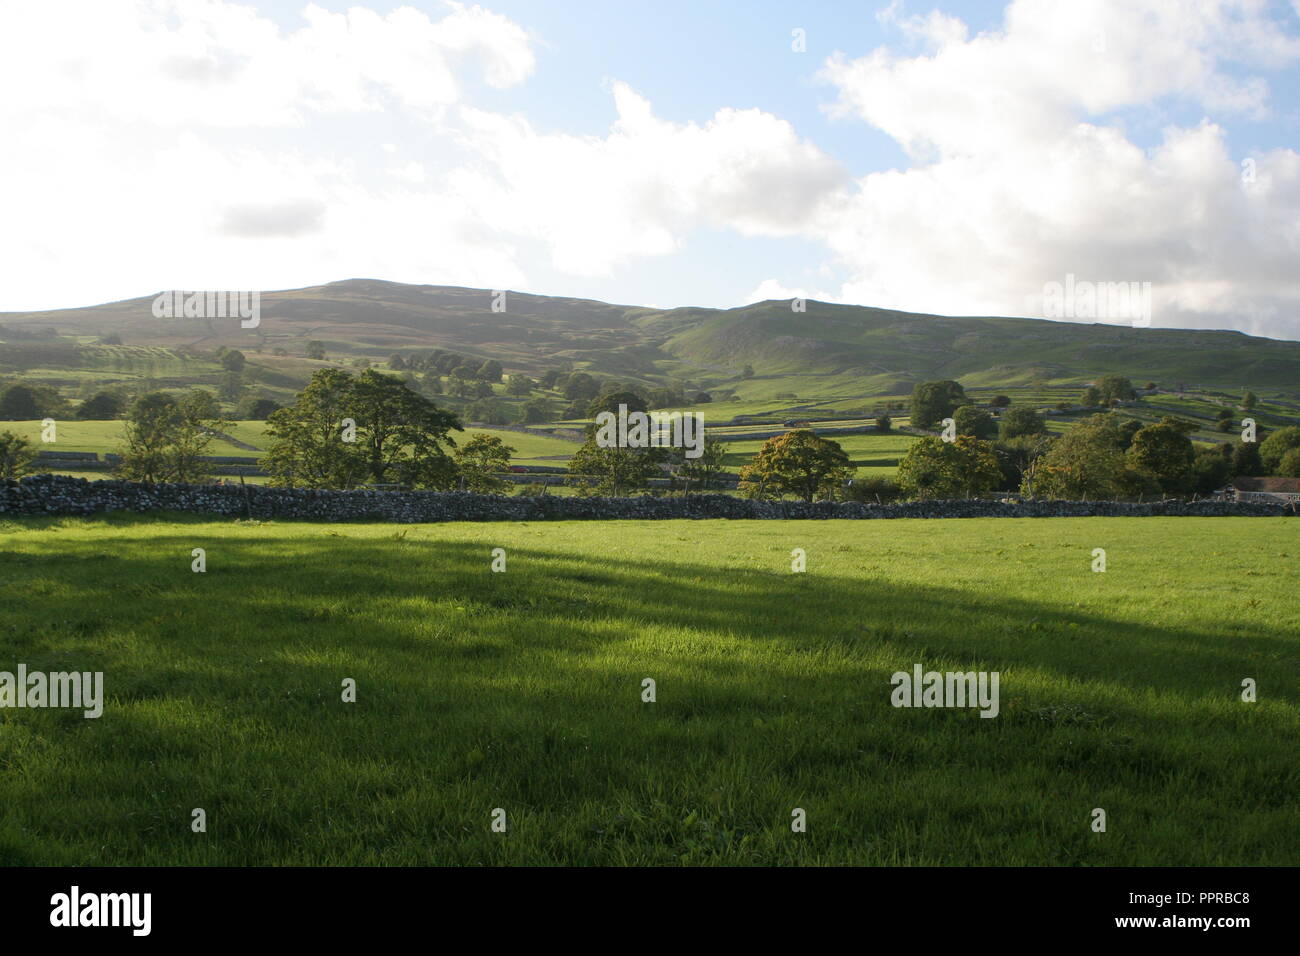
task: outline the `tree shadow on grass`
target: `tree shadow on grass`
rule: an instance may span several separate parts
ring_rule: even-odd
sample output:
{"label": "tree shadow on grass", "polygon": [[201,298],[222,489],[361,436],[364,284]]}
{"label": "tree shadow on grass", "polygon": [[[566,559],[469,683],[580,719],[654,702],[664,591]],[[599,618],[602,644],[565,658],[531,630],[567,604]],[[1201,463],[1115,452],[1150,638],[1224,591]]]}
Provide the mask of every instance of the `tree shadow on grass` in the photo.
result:
{"label": "tree shadow on grass", "polygon": [[[128,546],[74,539],[0,559],[4,600],[12,602],[33,581],[57,588],[45,603],[14,605],[0,628],[0,648],[32,668],[105,670],[111,715],[103,724],[50,713],[27,716],[56,735],[47,746],[149,771],[217,759],[231,764],[235,791],[247,780],[292,791],[309,754],[336,768],[358,759],[400,768],[431,788],[475,780],[529,806],[573,800],[596,780],[610,793],[641,792],[648,772],[674,767],[689,780],[704,780],[730,764],[788,781],[846,780],[887,769],[902,781],[945,765],[954,775],[1066,773],[1094,780],[1148,780],[1153,793],[1213,796],[1267,812],[1294,802],[1295,771],[1285,761],[1296,724],[1295,633],[1241,636],[1210,624],[1196,630],[1123,622],[1056,603],[844,574],[793,574],[724,567],[683,557],[662,561],[532,546],[510,546],[508,573],[491,573],[489,546],[458,541],[265,534],[210,539],[183,529]],[[890,672],[937,669],[1003,671],[1001,716],[985,721],[969,710],[897,710],[888,706]],[[1270,688],[1268,706],[1215,714],[1216,700],[1233,701],[1241,673]],[[1190,717],[1218,720],[1216,743],[1231,752],[1202,756]],[[209,548],[209,570],[202,576],[188,570],[191,547]],[[639,699],[645,676],[659,681],[660,698],[651,709]],[[357,679],[361,704],[340,701],[341,678]],[[1221,767],[1236,760],[1250,782],[1224,780]],[[386,798],[384,784],[361,787],[358,800]]]}
{"label": "tree shadow on grass", "polygon": [[[118,551],[108,542],[59,541],[57,552],[0,553],[6,596],[21,597],[25,578],[59,582],[64,590],[34,617],[47,628],[85,636],[88,651],[95,635],[116,624],[161,626],[171,647],[186,628],[223,629],[241,622],[309,644],[324,636],[328,647],[427,650],[439,629],[476,632],[482,619],[515,631],[560,617],[583,625],[569,637],[548,624],[523,644],[582,657],[647,629],[694,630],[803,655],[834,650],[878,659],[886,648],[904,665],[939,660],[978,669],[1051,668],[1051,658],[1064,658],[1070,669],[1054,675],[1077,681],[1122,681],[1131,688],[1194,696],[1215,692],[1244,669],[1269,672],[1272,693],[1298,704],[1293,674],[1300,633],[1240,635],[1233,626],[1206,626],[1199,630],[1123,621],[1048,601],[1030,601],[1000,593],[826,573],[793,574],[688,561],[638,560],[527,546],[509,548],[509,573],[491,573],[489,547],[465,542],[367,538],[313,539],[276,535],[210,540],[204,535],[181,531],[151,540],[148,551]],[[354,644],[330,644],[330,627],[345,621],[359,625]],[[208,571],[198,576],[189,569],[192,547],[207,547]],[[505,642],[497,652],[480,643],[483,658],[505,653]],[[452,603],[431,618],[429,604]]]}

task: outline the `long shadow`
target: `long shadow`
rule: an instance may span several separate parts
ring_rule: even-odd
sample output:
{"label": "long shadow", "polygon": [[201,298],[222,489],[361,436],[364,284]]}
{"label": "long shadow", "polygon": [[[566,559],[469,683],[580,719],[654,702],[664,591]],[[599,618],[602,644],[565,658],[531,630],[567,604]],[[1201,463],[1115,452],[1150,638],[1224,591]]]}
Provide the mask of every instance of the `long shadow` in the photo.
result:
{"label": "long shadow", "polygon": [[[583,774],[602,776],[612,789],[637,787],[647,768],[747,752],[740,730],[772,746],[771,773],[794,781],[812,773],[843,774],[846,751],[904,776],[934,769],[927,733],[946,735],[945,765],[954,773],[985,772],[1000,759],[1008,772],[1031,774],[1042,760],[1053,770],[1150,779],[1152,788],[1186,787],[1220,794],[1225,783],[1187,747],[1197,738],[1186,709],[1204,718],[1248,674],[1268,688],[1269,708],[1229,717],[1244,756],[1276,753],[1277,767],[1255,765],[1232,799],[1265,812],[1295,802],[1295,767],[1287,758],[1297,725],[1297,628],[1242,637],[1228,622],[1209,621],[1195,629],[1116,619],[1050,601],[845,574],[729,569],[684,555],[658,560],[527,544],[508,546],[508,573],[492,574],[490,544],[442,540],[432,526],[396,529],[387,538],[353,537],[345,525],[310,538],[279,532],[176,528],[122,548],[106,539],[26,538],[20,552],[0,549],[0,670],[21,659],[32,668],[104,670],[120,735],[66,714],[40,715],[62,745],[141,765],[210,758],[202,727],[176,728],[130,704],[178,701],[219,724],[250,727],[249,754],[321,747],[323,760],[365,745],[369,758],[407,768],[422,749],[443,756],[431,779],[498,774],[521,800],[574,793]],[[970,711],[893,711],[888,705],[888,674],[915,664],[935,669],[1004,671],[1000,719],[972,719]],[[644,660],[663,678],[664,699],[647,724],[645,764],[614,764],[577,746],[580,738],[613,747],[623,700],[635,709]],[[340,675],[357,677],[368,705],[351,713],[337,703]],[[642,633],[651,628],[697,636],[646,646]],[[188,568],[191,547],[208,548],[208,572],[198,576]],[[824,728],[825,746],[798,728],[799,721]],[[375,736],[375,719],[404,731]],[[782,752],[786,734],[799,743],[797,757]],[[334,728],[322,746],[320,727]]]}
{"label": "long shadow", "polygon": [[[453,600],[476,615],[505,612],[527,618],[559,615],[586,622],[583,640],[540,640],[549,650],[579,656],[599,653],[601,645],[628,639],[623,625],[591,628],[590,621],[615,618],[640,625],[713,631],[802,652],[829,647],[878,655],[883,648],[897,653],[901,665],[938,658],[977,669],[1031,668],[1066,680],[1113,682],[1119,677],[1127,687],[1203,696],[1233,686],[1232,675],[1266,671],[1273,678],[1269,692],[1297,704],[1293,674],[1300,632],[1242,636],[1229,627],[1196,631],[1114,619],[1057,604],[925,584],[908,585],[841,574],[795,574],[744,569],[726,570],[701,562],[636,560],[596,553],[579,559],[570,551],[511,546],[508,574],[490,573],[488,547],[464,542],[338,537],[348,561],[342,564],[331,541],[288,536],[226,537],[215,543],[179,530],[154,540],[154,557],[115,554],[89,542],[39,555],[0,552],[0,568],[10,589],[21,592],[19,564],[32,576],[58,575],[85,597],[59,600],[60,614],[87,616],[81,627],[106,627],[95,594],[129,593],[140,598],[138,621],[201,619],[213,610],[207,582],[219,577],[221,601],[294,639],[312,641],[317,605],[348,601],[344,617],[365,624],[365,642],[374,647],[414,650],[427,646],[423,621],[400,625],[373,620],[367,611],[375,602]],[[189,548],[206,546],[212,556],[207,577],[190,574]],[[277,569],[311,567],[310,576],[293,573],[291,596],[277,582]],[[1071,660],[1068,674],[1049,663],[1053,655]],[[393,555],[403,555],[407,571],[393,574]],[[1060,648],[1047,648],[1044,633],[1062,640]],[[1222,684],[1203,677],[1209,672],[1225,674]],[[231,563],[223,552],[233,547],[239,557]],[[1033,621],[1035,631],[1017,628]]]}

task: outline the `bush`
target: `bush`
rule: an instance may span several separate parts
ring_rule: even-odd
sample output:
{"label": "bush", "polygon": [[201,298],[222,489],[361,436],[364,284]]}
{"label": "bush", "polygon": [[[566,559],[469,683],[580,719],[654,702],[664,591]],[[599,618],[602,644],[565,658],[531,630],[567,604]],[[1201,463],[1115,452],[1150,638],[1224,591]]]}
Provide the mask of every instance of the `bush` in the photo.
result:
{"label": "bush", "polygon": [[6,431],[0,433],[0,478],[15,479],[31,471],[37,454],[28,440],[14,433]]}
{"label": "bush", "polygon": [[897,500],[903,496],[903,490],[899,484],[890,479],[878,477],[870,477],[861,479],[855,479],[844,491],[845,500],[863,503],[889,503]]}
{"label": "bush", "polygon": [[1227,483],[1231,476],[1232,462],[1218,451],[1208,450],[1197,453],[1193,461],[1191,480],[1192,490],[1201,495],[1212,494]]}
{"label": "bush", "polygon": [[991,443],[968,436],[958,436],[954,443],[930,435],[913,444],[898,466],[898,481],[911,494],[921,499],[967,498],[996,488],[1002,477]]}
{"label": "bush", "polygon": [[991,439],[998,433],[998,425],[990,415],[972,405],[958,407],[953,415],[954,422],[957,434],[985,440]]}
{"label": "bush", "polygon": [[268,416],[282,407],[279,403],[272,399],[250,395],[241,399],[237,405],[234,414],[235,418],[241,420],[250,420],[265,421]]}
{"label": "bush", "polygon": [[1234,447],[1232,463],[1234,475],[1244,477],[1256,477],[1264,474],[1264,467],[1260,456],[1258,443],[1250,442],[1238,442]]}
{"label": "bush", "polygon": [[124,411],[124,404],[120,398],[113,394],[101,391],[83,403],[77,411],[77,418],[85,420],[114,420]]}
{"label": "bush", "polygon": [[1137,396],[1130,380],[1124,377],[1116,375],[1108,375],[1101,378],[1096,384],[1102,400],[1107,403],[1132,400]]}
{"label": "bush", "polygon": [[532,424],[545,422],[550,420],[552,416],[550,403],[542,398],[535,398],[524,403],[520,409],[519,422],[523,424]]}
{"label": "bush", "polygon": [[0,419],[7,420],[28,420],[41,418],[41,410],[37,393],[31,388],[21,384],[14,384],[0,393]]}
{"label": "bush", "polygon": [[1119,500],[1148,501],[1160,500],[1166,496],[1158,479],[1150,473],[1126,467],[1117,482]]}
{"label": "bush", "polygon": [[951,380],[920,382],[913,389],[911,404],[911,423],[915,428],[926,429],[933,428],[945,418],[952,416],[959,407],[969,403],[961,384]]}
{"label": "bush", "polygon": [[1033,408],[1026,406],[1018,406],[1004,411],[1000,421],[1000,438],[1005,441],[1027,436],[1046,434],[1048,430],[1045,422],[1042,418]]}
{"label": "bush", "polygon": [[1259,455],[1265,469],[1271,474],[1282,474],[1279,470],[1283,457],[1291,450],[1300,447],[1300,427],[1291,426],[1279,429],[1271,434],[1259,444]]}
{"label": "bush", "polygon": [[1119,431],[1106,416],[1097,416],[1091,420],[1079,424],[1054,441],[1030,479],[1022,487],[1023,492],[1039,497],[1067,500],[1104,500],[1124,496],[1126,475],[1125,458],[1119,447]]}
{"label": "bush", "polygon": [[494,398],[482,398],[468,405],[464,410],[464,414],[467,421],[477,422],[488,425],[503,425],[508,423],[508,416],[505,408],[500,401]]}
{"label": "bush", "polygon": [[1279,463],[1277,470],[1277,475],[1285,477],[1300,478],[1300,448],[1292,448],[1283,455]]}

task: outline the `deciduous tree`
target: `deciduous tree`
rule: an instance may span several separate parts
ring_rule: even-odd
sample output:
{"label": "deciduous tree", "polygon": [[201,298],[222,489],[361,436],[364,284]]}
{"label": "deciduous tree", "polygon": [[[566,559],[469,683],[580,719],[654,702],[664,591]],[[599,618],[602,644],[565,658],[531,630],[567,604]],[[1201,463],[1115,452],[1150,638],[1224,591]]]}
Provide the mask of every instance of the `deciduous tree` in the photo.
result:
{"label": "deciduous tree", "polygon": [[1001,473],[990,443],[970,436],[959,435],[953,443],[928,435],[913,444],[899,466],[897,477],[900,484],[919,499],[934,499],[968,497],[996,488],[1001,479]]}
{"label": "deciduous tree", "polygon": [[741,470],[742,491],[760,497],[772,495],[793,494],[808,502],[817,497],[833,497],[856,470],[838,443],[818,436],[810,430],[799,429],[768,439],[751,462]]}

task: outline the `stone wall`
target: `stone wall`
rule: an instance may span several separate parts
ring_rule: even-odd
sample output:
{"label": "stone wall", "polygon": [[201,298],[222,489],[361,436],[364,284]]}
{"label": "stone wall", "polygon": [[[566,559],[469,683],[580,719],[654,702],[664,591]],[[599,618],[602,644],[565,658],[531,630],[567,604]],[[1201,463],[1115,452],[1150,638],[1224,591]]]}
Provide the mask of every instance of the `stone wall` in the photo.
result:
{"label": "stone wall", "polygon": [[40,475],[0,482],[0,516],[45,515],[89,515],[115,511],[171,511],[232,518],[415,522],[514,520],[723,518],[738,519],[816,519],[1118,516],[1188,515],[1193,516],[1295,516],[1295,505],[1218,501],[1134,503],[1118,502],[1004,502],[987,500],[910,502],[886,505],[851,503],[760,502],[722,495],[705,495],[686,498],[587,498],[547,496],[525,498],[452,492],[313,491],[230,485],[147,484],[121,481],[94,481],[66,476]]}

